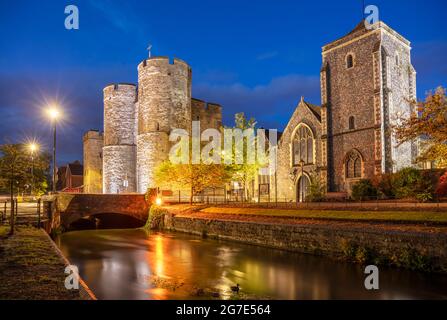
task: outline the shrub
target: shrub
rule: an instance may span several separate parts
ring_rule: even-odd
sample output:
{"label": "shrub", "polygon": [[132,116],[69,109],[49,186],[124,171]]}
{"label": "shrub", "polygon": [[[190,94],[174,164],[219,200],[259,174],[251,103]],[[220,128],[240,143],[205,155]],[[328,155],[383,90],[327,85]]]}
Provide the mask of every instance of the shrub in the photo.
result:
{"label": "shrub", "polygon": [[167,212],[167,210],[161,207],[154,205],[153,204],[150,208],[148,218],[146,224],[144,228],[147,229],[162,229],[164,225],[164,216]]}
{"label": "shrub", "polygon": [[439,179],[439,181],[436,190],[436,195],[439,197],[443,197],[447,196],[447,170]]}
{"label": "shrub", "polygon": [[352,193],[351,195],[354,200],[366,200],[368,199],[377,197],[377,190],[373,185],[371,181],[367,179],[363,179],[353,185],[352,189]]}
{"label": "shrub", "polygon": [[415,168],[408,167],[410,168],[405,168],[401,170],[394,175],[392,183],[394,192],[397,198],[415,198],[417,193],[417,186],[421,180],[421,171]]}
{"label": "shrub", "polygon": [[326,188],[324,184],[322,184],[320,179],[318,176],[314,176],[313,178],[312,176],[311,182],[309,186],[308,193],[306,200],[312,202],[320,202],[324,200],[325,198],[326,192]]}
{"label": "shrub", "polygon": [[393,182],[393,174],[388,173],[384,173],[384,174],[377,175],[373,177],[372,181],[371,181],[374,187],[376,187],[378,194],[381,198],[394,198],[395,194],[394,195]]}

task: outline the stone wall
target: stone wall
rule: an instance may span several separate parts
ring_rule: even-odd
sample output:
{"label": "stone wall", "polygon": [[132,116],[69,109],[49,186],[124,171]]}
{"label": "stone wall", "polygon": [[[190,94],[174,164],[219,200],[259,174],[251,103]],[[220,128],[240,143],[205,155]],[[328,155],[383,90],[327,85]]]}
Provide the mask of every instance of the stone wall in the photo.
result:
{"label": "stone wall", "polygon": [[[318,174],[319,170],[323,165],[321,153],[321,121],[317,114],[315,115],[304,100],[301,100],[290,119],[284,131],[278,144],[277,166],[278,190],[278,201],[296,201],[298,179],[301,177],[301,169],[292,163],[292,148],[294,136],[299,125],[304,125],[308,126],[314,135],[313,156],[314,159],[313,164],[304,165],[304,174],[311,178]],[[274,191],[275,186],[272,184],[272,194],[275,194]]]}
{"label": "stone wall", "polygon": [[83,156],[84,178],[84,187],[83,189],[84,193],[102,193],[103,182],[102,181],[102,173],[103,167],[102,158],[103,150],[102,150],[104,141],[103,140],[103,135],[100,131],[90,130],[84,134],[83,139]]}
{"label": "stone wall", "polygon": [[[328,178],[330,191],[349,191],[358,178],[348,179],[345,171],[347,154],[356,149],[362,156],[362,178],[370,178],[382,172],[392,172],[406,166],[410,166],[415,153],[415,147],[410,143],[397,147],[392,132],[392,125],[396,123],[399,116],[407,116],[411,110],[406,100],[415,98],[415,71],[411,64],[409,42],[382,22],[376,23],[370,31],[366,29],[362,21],[354,30],[347,35],[323,47],[323,67],[321,73],[322,102],[327,110],[327,127],[322,129],[327,135]],[[355,127],[349,128],[349,117],[354,117]],[[353,57],[353,67],[347,65],[348,55]],[[396,66],[396,55],[399,62]]]}
{"label": "stone wall", "polygon": [[158,164],[168,157],[170,146],[167,142],[167,138],[172,129],[179,128],[190,132],[191,124],[191,69],[183,60],[175,59],[171,64],[168,57],[154,57],[141,62],[138,66],[138,110],[137,157],[138,192],[146,192],[147,188],[155,187],[154,176],[154,171]]}
{"label": "stone wall", "polygon": [[389,232],[381,230],[373,231],[366,231],[360,228],[336,228],[307,225],[291,225],[215,220],[202,219],[198,218],[178,217],[168,213],[165,217],[165,227],[170,230],[194,234],[216,238],[264,246],[298,252],[329,256],[336,258],[347,258],[347,252],[356,248],[360,248],[366,252],[375,252],[376,257],[392,261],[410,256],[417,256],[430,259],[433,268],[447,271],[447,236],[436,234],[424,234],[400,232]]}
{"label": "stone wall", "polygon": [[136,157],[135,128],[135,114],[136,86],[132,84],[113,84],[104,88],[104,137],[103,160],[103,193],[136,192],[136,167],[135,169]]}
{"label": "stone wall", "polygon": [[49,232],[61,226],[66,229],[74,222],[84,217],[92,216],[98,214],[115,214],[128,215],[144,222],[147,220],[149,207],[151,205],[145,200],[145,196],[136,194],[128,195],[106,194],[78,194],[60,193],[44,202],[44,214],[52,219],[48,221],[46,230]]}
{"label": "stone wall", "polygon": [[193,98],[191,102],[191,107],[192,121],[200,121],[200,125],[201,131],[203,131],[210,128],[214,128],[219,129],[222,125],[222,107],[218,104],[212,103],[208,103],[204,101],[197,99]]}

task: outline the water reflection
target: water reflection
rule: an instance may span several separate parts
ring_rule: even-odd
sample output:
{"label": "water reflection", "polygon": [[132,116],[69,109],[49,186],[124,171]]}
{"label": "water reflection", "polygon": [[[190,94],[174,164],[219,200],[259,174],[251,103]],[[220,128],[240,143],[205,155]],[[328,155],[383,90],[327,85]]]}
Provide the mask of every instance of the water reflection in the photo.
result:
{"label": "water reflection", "polygon": [[430,275],[403,270],[380,268],[380,291],[368,291],[364,289],[363,283],[365,276],[361,267],[357,265],[337,262],[325,258],[235,243],[200,239],[196,237],[177,233],[161,233],[149,234],[139,229],[131,230],[98,230],[69,232],[62,235],[57,240],[62,250],[72,263],[78,265],[81,275],[100,299],[208,299],[214,296],[225,299],[233,296],[230,287],[240,283],[242,298],[298,299],[390,299],[447,298],[447,277],[440,275]]}

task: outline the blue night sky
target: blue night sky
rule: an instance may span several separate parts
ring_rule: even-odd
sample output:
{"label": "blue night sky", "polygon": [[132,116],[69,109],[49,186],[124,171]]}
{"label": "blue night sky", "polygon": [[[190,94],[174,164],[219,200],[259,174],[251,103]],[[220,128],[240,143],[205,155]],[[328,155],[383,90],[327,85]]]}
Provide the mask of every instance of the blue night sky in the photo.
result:
{"label": "blue night sky", "polygon": [[[153,54],[180,58],[189,63],[193,70],[193,97],[222,104],[225,124],[231,124],[234,113],[241,111],[256,118],[261,127],[283,129],[301,96],[315,104],[320,104],[319,73],[321,65],[321,46],[348,33],[362,18],[362,0],[328,1],[244,1],[240,0],[212,1],[151,1],[25,1],[17,0],[0,2],[0,142],[19,142],[35,136],[47,148],[51,147],[51,126],[44,118],[42,109],[46,103],[56,100],[63,106],[65,118],[58,132],[58,151],[60,164],[82,158],[82,134],[92,128],[102,129],[102,88],[107,84],[115,82],[137,82],[137,63],[147,57],[148,42],[153,44]],[[447,86],[447,35],[445,30],[446,0],[413,1],[409,0],[365,0],[366,4],[375,4],[380,8],[380,19],[412,42],[413,52],[413,63],[418,73],[418,97],[422,98],[427,91],[440,85]],[[69,4],[77,5],[80,12],[80,30],[66,30],[64,26],[64,7]]]}

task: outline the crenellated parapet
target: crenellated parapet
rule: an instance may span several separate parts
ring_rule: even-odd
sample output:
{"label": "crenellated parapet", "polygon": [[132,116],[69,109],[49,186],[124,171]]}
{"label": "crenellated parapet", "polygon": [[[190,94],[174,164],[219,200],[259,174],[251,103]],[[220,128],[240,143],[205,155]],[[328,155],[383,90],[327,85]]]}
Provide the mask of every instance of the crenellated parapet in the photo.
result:
{"label": "crenellated parapet", "polygon": [[205,130],[209,128],[215,128],[219,129],[222,124],[222,109],[221,105],[215,103],[205,102],[205,101],[193,98],[191,101],[191,105],[192,121],[200,121],[201,131]]}

